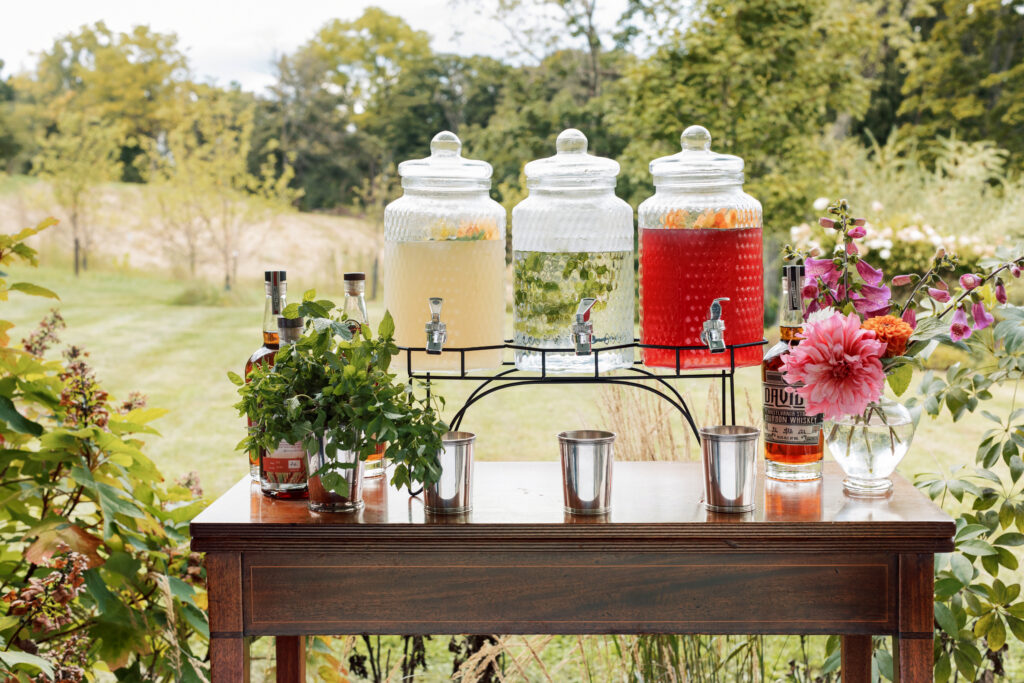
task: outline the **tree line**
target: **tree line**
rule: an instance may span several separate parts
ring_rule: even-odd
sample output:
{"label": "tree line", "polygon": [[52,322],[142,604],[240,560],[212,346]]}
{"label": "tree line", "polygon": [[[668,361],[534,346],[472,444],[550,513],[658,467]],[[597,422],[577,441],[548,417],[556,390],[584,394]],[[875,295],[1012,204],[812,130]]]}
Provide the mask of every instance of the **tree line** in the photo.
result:
{"label": "tree line", "polygon": [[[613,27],[602,27],[594,19],[600,0],[494,0],[482,4],[453,0],[453,12],[483,11],[509,30],[509,59],[441,53],[432,50],[429,35],[372,6],[355,20],[330,20],[302,45],[274,62],[275,83],[262,94],[200,82],[175,36],[139,26],[121,34],[99,22],[58,38],[29,71],[0,78],[0,169],[63,178],[78,148],[92,178],[154,183],[162,187],[162,223],[168,239],[180,240],[183,258],[191,260],[189,242],[215,240],[229,281],[231,254],[239,238],[233,226],[247,219],[236,200],[245,195],[306,210],[349,210],[375,218],[399,190],[394,167],[403,159],[425,156],[430,136],[444,128],[460,134],[467,154],[494,165],[494,195],[509,207],[522,197],[521,167],[527,160],[552,154],[554,136],[568,126],[586,132],[592,152],[618,159],[624,167],[617,191],[634,205],[650,193],[649,160],[678,150],[678,135],[686,125],[699,122],[713,132],[715,149],[746,158],[748,189],[765,204],[766,227],[783,228],[806,216],[831,163],[827,150],[836,141],[883,142],[894,133],[926,145],[937,136],[996,141],[1019,170],[1024,160],[1024,0],[632,0]],[[60,191],[70,198],[77,191],[72,183]]]}

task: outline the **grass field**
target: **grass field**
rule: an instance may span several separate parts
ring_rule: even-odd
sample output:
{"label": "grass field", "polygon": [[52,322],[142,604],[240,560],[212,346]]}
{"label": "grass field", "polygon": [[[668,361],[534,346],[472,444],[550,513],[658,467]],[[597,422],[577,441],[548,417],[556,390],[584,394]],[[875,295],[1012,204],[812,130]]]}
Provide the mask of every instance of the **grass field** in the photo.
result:
{"label": "grass field", "polygon": [[[244,425],[233,409],[236,394],[225,373],[240,371],[247,357],[259,345],[262,303],[260,282],[244,282],[231,305],[174,305],[191,286],[188,282],[157,275],[125,272],[87,272],[77,279],[63,268],[45,267],[31,272],[21,268],[11,273],[13,280],[26,279],[54,289],[63,297],[59,303],[15,294],[4,308],[16,325],[14,339],[25,337],[51,306],[58,305],[68,324],[63,340],[86,347],[101,379],[116,397],[137,389],[149,397],[150,405],[170,410],[156,425],[164,435],[149,442],[148,451],[169,478],[195,470],[201,475],[207,495],[216,496],[246,472],[246,459],[233,448],[243,435]],[[556,433],[565,429],[606,426],[599,405],[600,387],[531,387],[512,389],[484,400],[471,410],[463,426],[478,434],[478,457],[485,460],[544,460],[557,458]],[[969,464],[987,423],[979,416],[972,416],[953,426],[945,418],[935,421],[924,417],[910,453],[899,469],[908,475],[956,464]],[[759,372],[755,367],[738,371],[738,409],[741,421],[758,410]],[[706,408],[708,384],[695,380],[681,382],[699,420],[714,419]],[[448,399],[449,414],[471,388],[461,381],[434,385]],[[998,414],[1006,413],[1012,398],[1007,390],[988,408]],[[684,444],[688,437],[678,416],[672,415],[677,444]],[[679,447],[679,457],[698,452],[693,442]],[[302,279],[296,276],[291,282],[293,298],[301,292]],[[379,302],[371,302],[370,315],[377,320],[382,312]]]}

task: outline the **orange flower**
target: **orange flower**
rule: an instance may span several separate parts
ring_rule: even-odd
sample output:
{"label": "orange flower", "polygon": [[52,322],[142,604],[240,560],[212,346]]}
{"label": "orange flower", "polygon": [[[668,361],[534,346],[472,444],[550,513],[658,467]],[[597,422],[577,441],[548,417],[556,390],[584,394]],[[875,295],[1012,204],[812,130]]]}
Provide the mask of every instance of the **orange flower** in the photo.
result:
{"label": "orange flower", "polygon": [[688,211],[681,209],[669,211],[661,220],[662,226],[667,229],[685,229],[688,218]]}
{"label": "orange flower", "polygon": [[909,338],[913,333],[913,328],[906,322],[900,318],[892,315],[886,315],[870,318],[862,323],[862,328],[875,332],[877,339],[886,343],[887,349],[884,355],[888,358],[904,355]]}

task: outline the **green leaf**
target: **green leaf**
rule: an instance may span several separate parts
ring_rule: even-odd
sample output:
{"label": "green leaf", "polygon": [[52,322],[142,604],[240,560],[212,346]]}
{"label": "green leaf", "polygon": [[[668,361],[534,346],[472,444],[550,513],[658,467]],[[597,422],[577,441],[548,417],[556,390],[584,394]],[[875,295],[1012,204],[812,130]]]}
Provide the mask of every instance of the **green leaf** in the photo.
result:
{"label": "green leaf", "polygon": [[1024,545],[1024,534],[1016,532],[1008,532],[998,537],[994,542],[994,545],[1014,547]]}
{"label": "green leaf", "polygon": [[10,668],[27,667],[32,670],[41,672],[52,679],[55,675],[51,664],[46,660],[36,655],[18,651],[6,650],[8,651],[0,651],[0,660]]}
{"label": "green leaf", "polygon": [[909,387],[913,377],[913,367],[908,363],[904,363],[891,372],[887,377],[888,384],[897,397],[905,393]]}
{"label": "green leaf", "polygon": [[10,398],[6,396],[0,395],[0,420],[5,421],[9,425],[11,429],[17,432],[39,437],[43,432],[42,425],[27,419],[18,412]]}
{"label": "green leaf", "polygon": [[309,289],[304,292],[302,300],[305,302],[314,301],[316,298],[316,289]]}
{"label": "green leaf", "polygon": [[238,386],[242,386],[246,383],[244,381],[237,373],[229,371],[227,374],[228,378],[234,385]]}
{"label": "green leaf", "polygon": [[293,303],[288,305],[284,308],[282,312],[282,316],[286,318],[293,319],[299,317],[299,304]]}
{"label": "green leaf", "polygon": [[393,337],[395,330],[395,323],[389,311],[385,311],[385,312],[378,327],[378,337],[385,339],[389,339]]}
{"label": "green leaf", "polygon": [[954,575],[960,582],[965,587],[969,585],[973,579],[974,572],[974,568],[972,564],[967,558],[962,555],[954,553],[950,558],[951,569]]}
{"label": "green leaf", "polygon": [[980,557],[992,555],[997,555],[996,550],[988,543],[984,541],[976,539],[972,539],[958,544],[958,550],[963,553]]}
{"label": "green leaf", "polygon": [[955,618],[947,605],[941,602],[935,602],[934,609],[935,619],[943,630],[952,637],[956,638],[959,629]]}
{"label": "green leaf", "polygon": [[1001,618],[997,614],[994,618],[990,628],[988,629],[986,637],[989,649],[994,652],[1000,650],[1006,642],[1006,630]]}
{"label": "green leaf", "polygon": [[18,282],[10,285],[9,289],[11,290],[20,291],[29,295],[45,297],[60,300],[60,297],[55,293],[48,289],[31,283],[23,282]]}

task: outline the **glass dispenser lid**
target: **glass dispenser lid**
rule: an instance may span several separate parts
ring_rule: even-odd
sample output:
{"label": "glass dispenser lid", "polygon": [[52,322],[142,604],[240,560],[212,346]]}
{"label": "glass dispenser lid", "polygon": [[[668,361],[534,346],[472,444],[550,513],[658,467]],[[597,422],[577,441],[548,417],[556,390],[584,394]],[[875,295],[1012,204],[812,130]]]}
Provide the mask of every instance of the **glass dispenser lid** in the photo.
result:
{"label": "glass dispenser lid", "polygon": [[429,157],[405,161],[399,164],[398,172],[402,179],[403,188],[408,186],[407,180],[417,185],[456,188],[489,188],[492,169],[490,164],[481,160],[466,159],[461,155],[462,143],[454,133],[443,130],[434,136],[430,144],[431,153]]}
{"label": "glass dispenser lid", "polygon": [[614,187],[620,165],[614,160],[587,154],[588,141],[585,135],[577,129],[566,129],[559,134],[556,140],[556,155],[532,161],[526,164],[525,169],[528,187],[580,188],[593,187]]}
{"label": "glass dispenser lid", "polygon": [[743,159],[737,156],[718,153],[711,150],[711,134],[705,127],[693,125],[685,129],[680,138],[682,151],[673,155],[661,157],[652,161],[649,167],[657,185],[659,180],[669,181],[732,180],[742,182],[744,165]]}

